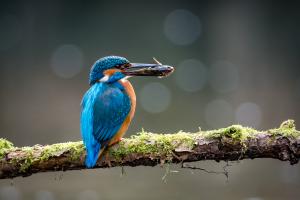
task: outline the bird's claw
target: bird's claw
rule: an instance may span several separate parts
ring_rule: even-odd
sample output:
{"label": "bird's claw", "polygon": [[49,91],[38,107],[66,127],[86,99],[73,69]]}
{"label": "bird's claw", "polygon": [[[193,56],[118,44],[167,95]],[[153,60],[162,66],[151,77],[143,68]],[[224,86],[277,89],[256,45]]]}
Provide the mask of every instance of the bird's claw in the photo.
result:
{"label": "bird's claw", "polygon": [[107,151],[105,155],[105,160],[104,161],[105,163],[109,168],[113,166],[112,165],[110,159],[109,154]]}

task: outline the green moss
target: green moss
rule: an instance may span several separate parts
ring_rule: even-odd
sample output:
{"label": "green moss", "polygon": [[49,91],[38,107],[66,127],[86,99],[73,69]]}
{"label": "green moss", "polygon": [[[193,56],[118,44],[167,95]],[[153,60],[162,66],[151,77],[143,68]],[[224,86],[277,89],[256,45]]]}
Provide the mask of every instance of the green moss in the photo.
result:
{"label": "green moss", "polygon": [[16,148],[16,150],[23,153],[18,156],[19,157],[15,157],[11,160],[9,162],[19,167],[19,171],[21,172],[25,172],[31,165],[34,161],[33,151],[33,147],[23,147],[21,148]]}
{"label": "green moss", "polygon": [[[19,169],[20,172],[25,172],[32,164],[35,160],[38,160],[34,158],[33,153],[33,147],[23,147],[21,148],[24,153],[25,151],[25,159],[21,160],[23,161],[18,163],[21,165]],[[15,159],[14,161],[16,161]]]}
{"label": "green moss", "polygon": [[200,136],[206,138],[231,138],[236,141],[242,143],[249,138],[253,138],[256,134],[260,133],[258,131],[248,127],[244,127],[240,125],[233,125],[226,128],[222,128],[217,130],[205,131],[200,131],[194,134],[189,133],[181,132],[174,134],[157,134],[145,132],[143,131],[140,133],[120,142],[117,148],[112,148],[111,153],[117,158],[121,158],[126,155],[133,153],[141,154],[162,155],[162,154],[167,156],[172,155],[172,151],[176,149],[187,150],[192,150],[196,142],[196,138]]}
{"label": "green moss", "polygon": [[225,137],[234,139],[234,140],[243,142],[244,141],[249,138],[251,138],[255,136],[258,132],[257,130],[248,127],[244,127],[240,125],[233,125],[226,128],[216,129],[218,130],[205,131],[199,132],[206,138],[215,138],[213,139]]}
{"label": "green moss", "polygon": [[71,155],[71,160],[77,160],[81,156],[84,151],[84,148],[82,143],[81,141],[79,142],[73,142],[59,143],[45,146],[41,154],[40,160],[43,160],[41,161],[47,160],[51,157],[59,156],[60,155],[64,152],[69,151]]}
{"label": "green moss", "polygon": [[295,130],[296,129],[295,122],[294,120],[290,119],[287,120],[281,123],[280,128],[285,129],[290,129]]}
{"label": "green moss", "polygon": [[291,137],[296,138],[300,136],[300,131],[296,130],[295,121],[290,119],[281,123],[280,127],[278,128],[268,130],[268,132],[272,134],[273,136],[277,136],[281,135],[287,137]]}
{"label": "green moss", "polygon": [[2,159],[4,155],[5,155],[7,151],[13,148],[14,148],[13,143],[12,143],[9,141],[3,138],[0,138],[0,159]]}
{"label": "green moss", "polygon": [[254,136],[259,132],[251,128],[245,127],[238,125],[234,125],[229,127],[216,130],[208,131],[201,131],[193,134],[180,131],[179,133],[173,134],[157,134],[145,132],[143,131],[140,133],[120,142],[116,148],[111,148],[111,152],[116,159],[120,159],[124,156],[132,153],[139,154],[150,154],[154,156],[159,155],[165,155],[166,158],[171,157],[173,151],[189,151],[193,149],[196,143],[196,138],[200,137],[209,138],[224,138],[222,137],[231,138],[242,143],[247,139]]}
{"label": "green moss", "polygon": [[63,153],[68,151],[71,155],[71,160],[78,160],[84,151],[84,147],[81,141],[79,142],[71,142],[61,143],[50,145],[48,145],[44,146],[42,151],[41,152],[37,149],[42,147],[38,146],[28,147],[23,147],[22,146],[21,151],[24,155],[21,156],[10,161],[12,163],[19,166],[19,171],[21,172],[25,172],[31,167],[34,162],[38,162],[47,160],[52,157],[59,156]]}
{"label": "green moss", "polygon": [[111,152],[116,158],[120,158],[124,156],[132,153],[139,154],[150,154],[154,156],[157,155],[164,155],[167,157],[171,155],[173,150],[179,148],[192,149],[194,145],[195,139],[193,134],[181,132],[174,134],[158,134],[150,133],[142,131],[136,135],[132,136],[132,137],[122,141],[119,143],[118,148],[111,148]]}

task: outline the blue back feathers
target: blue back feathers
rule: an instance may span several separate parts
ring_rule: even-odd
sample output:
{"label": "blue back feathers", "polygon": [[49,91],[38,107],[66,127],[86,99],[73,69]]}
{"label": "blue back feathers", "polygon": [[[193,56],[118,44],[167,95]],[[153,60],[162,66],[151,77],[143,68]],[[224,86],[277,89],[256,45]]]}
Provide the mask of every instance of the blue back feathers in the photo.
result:
{"label": "blue back feathers", "polygon": [[102,78],[104,76],[103,73],[105,70],[113,68],[116,66],[126,64],[130,62],[126,59],[127,58],[116,56],[106,56],[96,61],[92,67],[90,72],[89,83],[91,85],[92,85]]}
{"label": "blue back feathers", "polygon": [[123,86],[117,82],[111,84],[99,82],[94,84],[90,88],[85,94],[81,104],[82,108],[81,115],[81,129],[84,145],[85,145],[87,154],[85,163],[88,168],[94,167],[97,161],[100,149],[105,147],[109,141],[117,133],[131,109],[131,103],[129,97],[125,92]]}

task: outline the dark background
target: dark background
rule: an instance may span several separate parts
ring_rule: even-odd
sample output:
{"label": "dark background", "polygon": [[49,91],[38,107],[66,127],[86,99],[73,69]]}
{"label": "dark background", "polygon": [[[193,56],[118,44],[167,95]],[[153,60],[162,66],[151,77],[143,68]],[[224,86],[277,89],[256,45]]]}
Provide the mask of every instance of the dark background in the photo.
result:
{"label": "dark background", "polygon": [[[1,1],[0,8],[0,136],[8,139],[18,146],[53,143],[80,140],[79,119],[81,97],[88,88],[88,75],[90,67],[98,58],[108,55],[121,55],[133,62],[153,62],[151,57],[155,57],[163,63],[175,66],[177,71],[171,76],[164,79],[138,77],[131,79],[137,94],[137,106],[136,115],[126,136],[136,133],[143,128],[147,131],[162,133],[170,133],[182,130],[189,132],[197,131],[199,127],[206,129],[218,128],[237,123],[259,129],[277,128],[283,120],[290,118],[300,122],[299,106],[300,94],[300,5],[292,2],[283,4],[269,1],[150,1]],[[90,200],[101,199],[241,199],[254,200],[277,199],[299,199],[300,171],[299,165],[291,166],[287,163],[268,159],[260,160],[232,162],[228,182],[225,176],[181,169],[177,166],[169,166],[179,172],[170,174],[167,178],[167,182],[161,181],[166,169],[158,167],[148,167],[126,168],[126,176],[121,176],[121,168],[37,174],[27,178],[0,181],[0,199],[30,199],[43,200],[66,199]],[[194,164],[209,169],[221,170],[225,163],[205,161]]]}

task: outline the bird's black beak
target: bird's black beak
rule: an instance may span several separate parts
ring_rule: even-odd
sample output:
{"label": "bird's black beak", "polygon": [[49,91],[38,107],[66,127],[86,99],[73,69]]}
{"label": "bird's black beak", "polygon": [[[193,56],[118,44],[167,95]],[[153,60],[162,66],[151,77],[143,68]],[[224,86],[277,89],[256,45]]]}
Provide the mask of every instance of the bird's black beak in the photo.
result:
{"label": "bird's black beak", "polygon": [[154,64],[135,63],[131,63],[130,66],[123,70],[123,73],[128,76],[154,76],[163,77],[167,76],[173,72],[174,71],[174,67],[166,65],[164,65],[155,60],[156,63]]}

